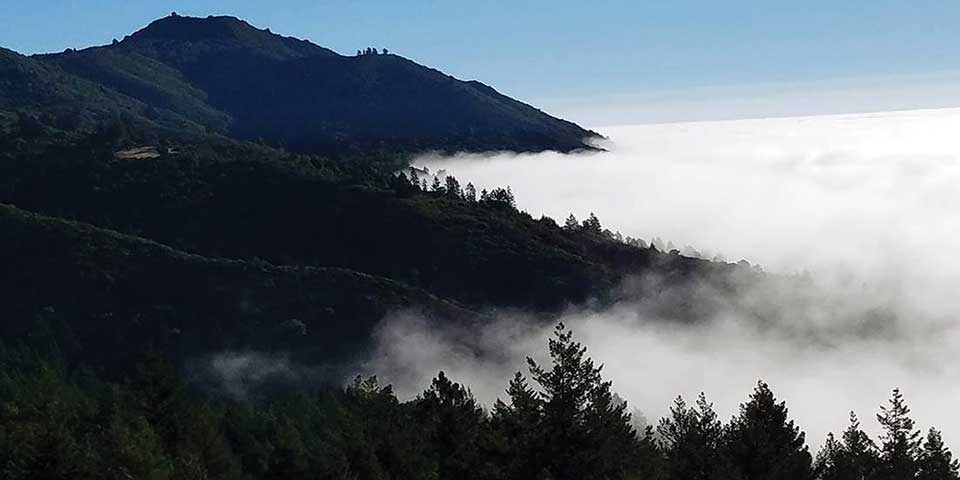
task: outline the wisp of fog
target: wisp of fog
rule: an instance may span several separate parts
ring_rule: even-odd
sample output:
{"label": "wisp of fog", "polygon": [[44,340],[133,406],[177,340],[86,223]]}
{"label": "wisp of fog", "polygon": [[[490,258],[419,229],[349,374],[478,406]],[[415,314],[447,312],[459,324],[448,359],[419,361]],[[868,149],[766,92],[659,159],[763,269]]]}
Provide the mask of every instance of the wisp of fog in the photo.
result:
{"label": "wisp of fog", "polygon": [[[614,383],[614,389],[653,422],[664,414],[677,394],[691,400],[703,390],[725,417],[733,414],[759,378],[768,381],[806,432],[809,444],[818,445],[827,432],[844,429],[848,412],[855,409],[868,429],[876,431],[872,417],[893,387],[902,387],[921,428],[937,423],[954,444],[960,442],[960,416],[954,406],[960,404],[959,359],[960,264],[955,237],[960,231],[960,108],[868,114],[626,126],[603,128],[605,152],[437,156],[428,154],[412,162],[436,172],[442,170],[481,188],[511,185],[521,209],[563,221],[571,212],[581,219],[594,211],[606,228],[646,240],[659,237],[676,245],[761,265],[772,277],[802,276],[810,280],[750,291],[730,302],[754,306],[776,318],[762,325],[736,308],[720,309],[710,321],[683,326],[651,316],[638,299],[603,310],[572,310],[557,318],[570,326]],[[524,368],[523,356],[543,357],[549,327],[526,320],[522,314],[502,315],[494,324],[468,331],[438,328],[410,313],[399,312],[385,319],[378,332],[379,353],[369,366],[405,395],[414,396],[441,369],[470,387],[487,404],[500,396],[513,372]],[[710,296],[717,292],[693,289],[683,295]]]}

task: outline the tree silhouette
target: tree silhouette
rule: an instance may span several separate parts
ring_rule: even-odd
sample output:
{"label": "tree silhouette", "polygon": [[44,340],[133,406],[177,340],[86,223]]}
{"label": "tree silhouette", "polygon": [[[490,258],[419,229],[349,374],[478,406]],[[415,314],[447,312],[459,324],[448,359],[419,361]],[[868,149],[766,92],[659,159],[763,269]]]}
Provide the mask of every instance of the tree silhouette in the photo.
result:
{"label": "tree silhouette", "polygon": [[630,425],[630,415],[626,411],[626,403],[614,404],[610,390],[611,382],[602,380],[601,369],[586,354],[586,348],[572,340],[572,333],[561,323],[556,327],[553,338],[549,339],[550,368],[542,366],[531,358],[527,359],[531,377],[541,388],[542,411],[539,434],[543,437],[544,466],[551,478],[559,480],[620,478],[636,463],[637,438]]}
{"label": "tree silhouette", "polygon": [[748,402],[740,406],[739,414],[731,420],[725,440],[724,450],[726,456],[737,475],[744,480],[767,480],[771,479],[794,480],[807,480],[813,478],[811,456],[804,442],[804,435],[788,416],[788,410],[783,402],[778,402],[767,384],[760,381],[752,394]]}
{"label": "tree silhouette", "polygon": [[544,439],[540,433],[543,402],[534,390],[528,385],[527,380],[521,372],[516,372],[514,379],[510,381],[506,392],[509,399],[509,405],[498,398],[494,406],[491,421],[494,430],[503,439],[503,443],[497,455],[497,460],[503,467],[504,478],[540,478],[544,467],[542,449]]}
{"label": "tree silhouette", "polygon": [[700,480],[719,478],[722,461],[719,455],[719,449],[722,438],[723,429],[712,406],[702,392],[698,398],[696,408],[688,407],[681,397],[677,397],[668,417],[662,418],[657,428],[662,443],[666,461],[667,478],[679,480],[683,479]]}
{"label": "tree silhouette", "polygon": [[475,187],[472,183],[468,183],[464,189],[463,194],[463,198],[470,202],[477,202],[477,192]]}
{"label": "tree silhouette", "polygon": [[584,230],[591,233],[600,234],[602,230],[602,227],[600,222],[596,215],[592,211],[587,220],[584,220],[582,225]]}
{"label": "tree silhouette", "polygon": [[471,393],[464,387],[449,380],[441,370],[428,388],[414,404],[415,415],[424,433],[427,437],[428,446],[437,465],[438,478],[460,478],[464,479],[477,478],[482,469],[483,457],[482,445],[485,420],[483,411]]}
{"label": "tree silhouette", "polygon": [[463,198],[463,193],[460,184],[456,178],[451,175],[447,175],[445,179],[445,194],[451,197],[456,198]]}
{"label": "tree silhouette", "polygon": [[579,222],[575,216],[571,213],[567,218],[564,225],[563,229],[570,231],[574,231],[579,230],[580,226]]}
{"label": "tree silhouette", "polygon": [[866,480],[872,478],[876,471],[879,459],[876,445],[860,427],[860,423],[854,412],[850,412],[850,423],[848,427],[843,433],[840,441],[837,441],[831,433],[818,455],[816,463],[816,469],[819,480]]}
{"label": "tree silhouette", "polygon": [[952,454],[942,441],[941,432],[931,427],[928,433],[919,458],[917,480],[955,480],[960,479],[960,462],[953,458]]}
{"label": "tree silhouette", "polygon": [[913,420],[909,417],[910,409],[906,404],[899,389],[894,389],[889,400],[889,406],[880,406],[881,411],[876,417],[883,430],[881,437],[879,474],[878,478],[882,480],[890,480],[911,479],[915,477],[918,468],[917,461],[920,454],[922,440]]}

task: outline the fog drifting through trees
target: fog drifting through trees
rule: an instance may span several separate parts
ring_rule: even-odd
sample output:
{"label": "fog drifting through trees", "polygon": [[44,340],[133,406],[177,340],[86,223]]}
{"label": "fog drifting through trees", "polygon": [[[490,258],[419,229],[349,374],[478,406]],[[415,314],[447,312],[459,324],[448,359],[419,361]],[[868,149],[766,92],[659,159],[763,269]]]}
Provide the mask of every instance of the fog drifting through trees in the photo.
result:
{"label": "fog drifting through trees", "polygon": [[[789,407],[812,445],[820,445],[827,432],[843,430],[849,410],[856,410],[868,431],[877,432],[872,417],[893,387],[902,387],[920,427],[943,425],[948,443],[960,443],[960,432],[947,426],[960,424],[954,405],[960,400],[960,328],[960,296],[960,258],[954,252],[960,219],[955,207],[960,204],[960,108],[874,114],[614,127],[600,132],[610,137],[606,153],[423,157],[413,163],[448,172],[481,188],[511,184],[519,207],[536,216],[544,213],[560,222],[572,212],[580,219],[595,211],[606,228],[649,241],[653,237],[723,254],[730,262],[744,258],[775,274],[811,273],[808,291],[780,291],[747,300],[772,309],[782,305],[777,320],[762,327],[753,319],[722,311],[707,325],[679,326],[642,314],[636,304],[626,303],[605,311],[571,311],[563,317],[614,382],[614,389],[654,422],[680,393],[691,403],[702,389],[726,419],[760,378],[767,380]],[[478,331],[444,331],[402,311],[383,321],[381,357],[370,366],[405,394],[417,393],[439,369],[471,386],[485,403],[497,398],[526,353],[540,349],[549,330],[515,324],[522,314],[504,315],[501,324]],[[824,298],[823,305],[796,309],[798,297]]]}

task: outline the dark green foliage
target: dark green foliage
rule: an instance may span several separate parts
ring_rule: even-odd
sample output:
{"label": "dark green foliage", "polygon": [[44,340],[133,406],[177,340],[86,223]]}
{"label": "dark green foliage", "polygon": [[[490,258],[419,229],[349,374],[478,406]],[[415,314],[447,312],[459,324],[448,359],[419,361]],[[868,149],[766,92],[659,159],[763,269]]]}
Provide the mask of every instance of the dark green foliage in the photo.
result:
{"label": "dark green foliage", "polygon": [[[180,145],[181,153],[149,161],[120,162],[73,159],[81,154],[18,160],[5,164],[9,174],[0,181],[0,201],[45,214],[73,218],[162,242],[181,250],[212,257],[265,260],[275,264],[337,266],[413,284],[445,298],[453,298],[471,306],[514,306],[550,310],[611,294],[624,275],[654,273],[666,282],[685,282],[688,276],[704,277],[732,272],[733,267],[684,257],[669,257],[594,235],[572,235],[547,222],[540,222],[515,209],[510,189],[496,189],[476,203],[451,195],[421,191],[388,172],[354,170],[316,158],[284,155],[254,149],[220,152]],[[223,161],[219,155],[237,156],[245,161]]]}
{"label": "dark green foliage", "polygon": [[495,458],[506,478],[526,478],[535,479],[544,477],[545,459],[543,448],[544,438],[541,434],[542,410],[542,400],[530,386],[522,373],[517,372],[506,391],[510,404],[498,399],[494,406],[491,423],[495,431],[499,433],[500,445]]}
{"label": "dark green foliage", "polygon": [[[144,354],[122,382],[103,381],[83,366],[65,364],[51,347],[46,355],[0,343],[0,477],[9,479],[286,479],[290,478],[353,479],[598,479],[809,478],[809,456],[802,445],[802,435],[785,420],[786,410],[761,383],[737,418],[723,428],[702,394],[693,408],[678,400],[660,425],[661,449],[651,427],[639,435],[630,429],[624,403],[615,401],[598,369],[561,326],[551,341],[551,369],[530,365],[538,389],[534,389],[519,372],[507,388],[509,402],[498,401],[488,416],[465,388],[440,373],[420,397],[403,403],[374,377],[356,379],[346,386],[280,393],[259,401],[244,403],[206,397],[189,388],[171,364],[154,354]],[[872,480],[878,456],[854,416],[841,441],[829,436],[817,459],[817,479]],[[958,479],[958,466],[937,430],[931,428],[922,447],[915,452],[916,476],[900,477],[922,480]],[[738,450],[732,442],[749,447]]]}
{"label": "dark green foliage", "polygon": [[40,349],[56,342],[65,357],[121,373],[134,357],[149,349],[180,358],[231,348],[267,350],[280,347],[295,352],[302,361],[336,365],[339,359],[350,358],[365,343],[374,326],[388,311],[415,306],[430,317],[468,319],[476,315],[404,284],[339,268],[279,267],[260,261],[232,261],[187,254],[153,242],[73,222],[34,215],[12,207],[0,206],[0,261],[7,267],[0,277],[0,287],[4,292],[4,321],[0,326],[3,336]]}
{"label": "dark green foliage", "polygon": [[[541,438],[534,442],[542,449],[542,470],[552,479],[601,479],[624,478],[635,466],[638,443],[636,434],[630,426],[630,414],[626,412],[626,403],[613,403],[609,381],[603,381],[600,374],[602,367],[595,366],[591,358],[585,356],[586,348],[572,340],[572,333],[560,323],[549,343],[551,364],[547,369],[528,358],[530,375],[540,388],[538,431]],[[523,403],[527,402],[522,391],[522,378],[517,378],[518,398]]]}
{"label": "dark green foliage", "polygon": [[741,405],[739,414],[733,418],[727,430],[724,441],[724,455],[730,463],[735,478],[746,480],[765,480],[774,478],[786,480],[805,480],[813,478],[811,454],[804,442],[804,435],[788,416],[788,411],[784,402],[778,402],[768,385],[761,380],[758,384],[747,403]]}
{"label": "dark green foliage", "polygon": [[441,371],[431,385],[413,405],[415,419],[422,427],[429,451],[434,458],[438,478],[476,479],[485,478],[495,478],[495,473],[487,461],[486,454],[490,449],[492,439],[488,433],[487,418],[480,406],[466,388],[449,380]]}

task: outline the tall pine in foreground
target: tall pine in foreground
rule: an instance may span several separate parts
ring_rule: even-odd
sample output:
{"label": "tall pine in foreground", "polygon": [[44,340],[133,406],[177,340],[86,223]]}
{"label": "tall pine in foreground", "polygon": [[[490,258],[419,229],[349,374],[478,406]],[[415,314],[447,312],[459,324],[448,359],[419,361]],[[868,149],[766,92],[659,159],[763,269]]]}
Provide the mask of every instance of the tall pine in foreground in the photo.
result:
{"label": "tall pine in foreground", "polygon": [[733,470],[735,477],[744,480],[808,480],[813,478],[812,459],[804,440],[804,435],[788,416],[788,410],[783,402],[778,402],[768,385],[760,381],[752,394],[748,402],[740,406],[739,414],[730,421],[723,451]]}
{"label": "tall pine in foreground", "polygon": [[918,460],[920,456],[922,439],[919,431],[915,429],[915,424],[909,415],[910,411],[899,389],[894,389],[889,402],[889,406],[880,406],[881,411],[876,417],[883,430],[881,437],[881,459],[878,475],[878,480],[906,480],[915,478],[918,471]]}
{"label": "tall pine in foreground", "polygon": [[[554,480],[620,479],[632,475],[637,467],[639,441],[630,424],[630,415],[626,410],[626,403],[614,401],[610,382],[602,380],[601,369],[586,354],[586,348],[572,339],[572,333],[560,323],[549,341],[550,366],[543,366],[528,358],[530,375],[539,387],[537,400],[530,399],[529,390],[524,389],[519,375],[511,385],[511,390],[519,390],[510,396],[514,408],[518,408],[518,401],[532,403],[539,416],[534,422],[538,427],[534,438],[527,441],[540,446],[541,457],[535,460],[536,476],[527,478],[545,477]],[[515,459],[515,463],[525,464],[524,458]]]}

